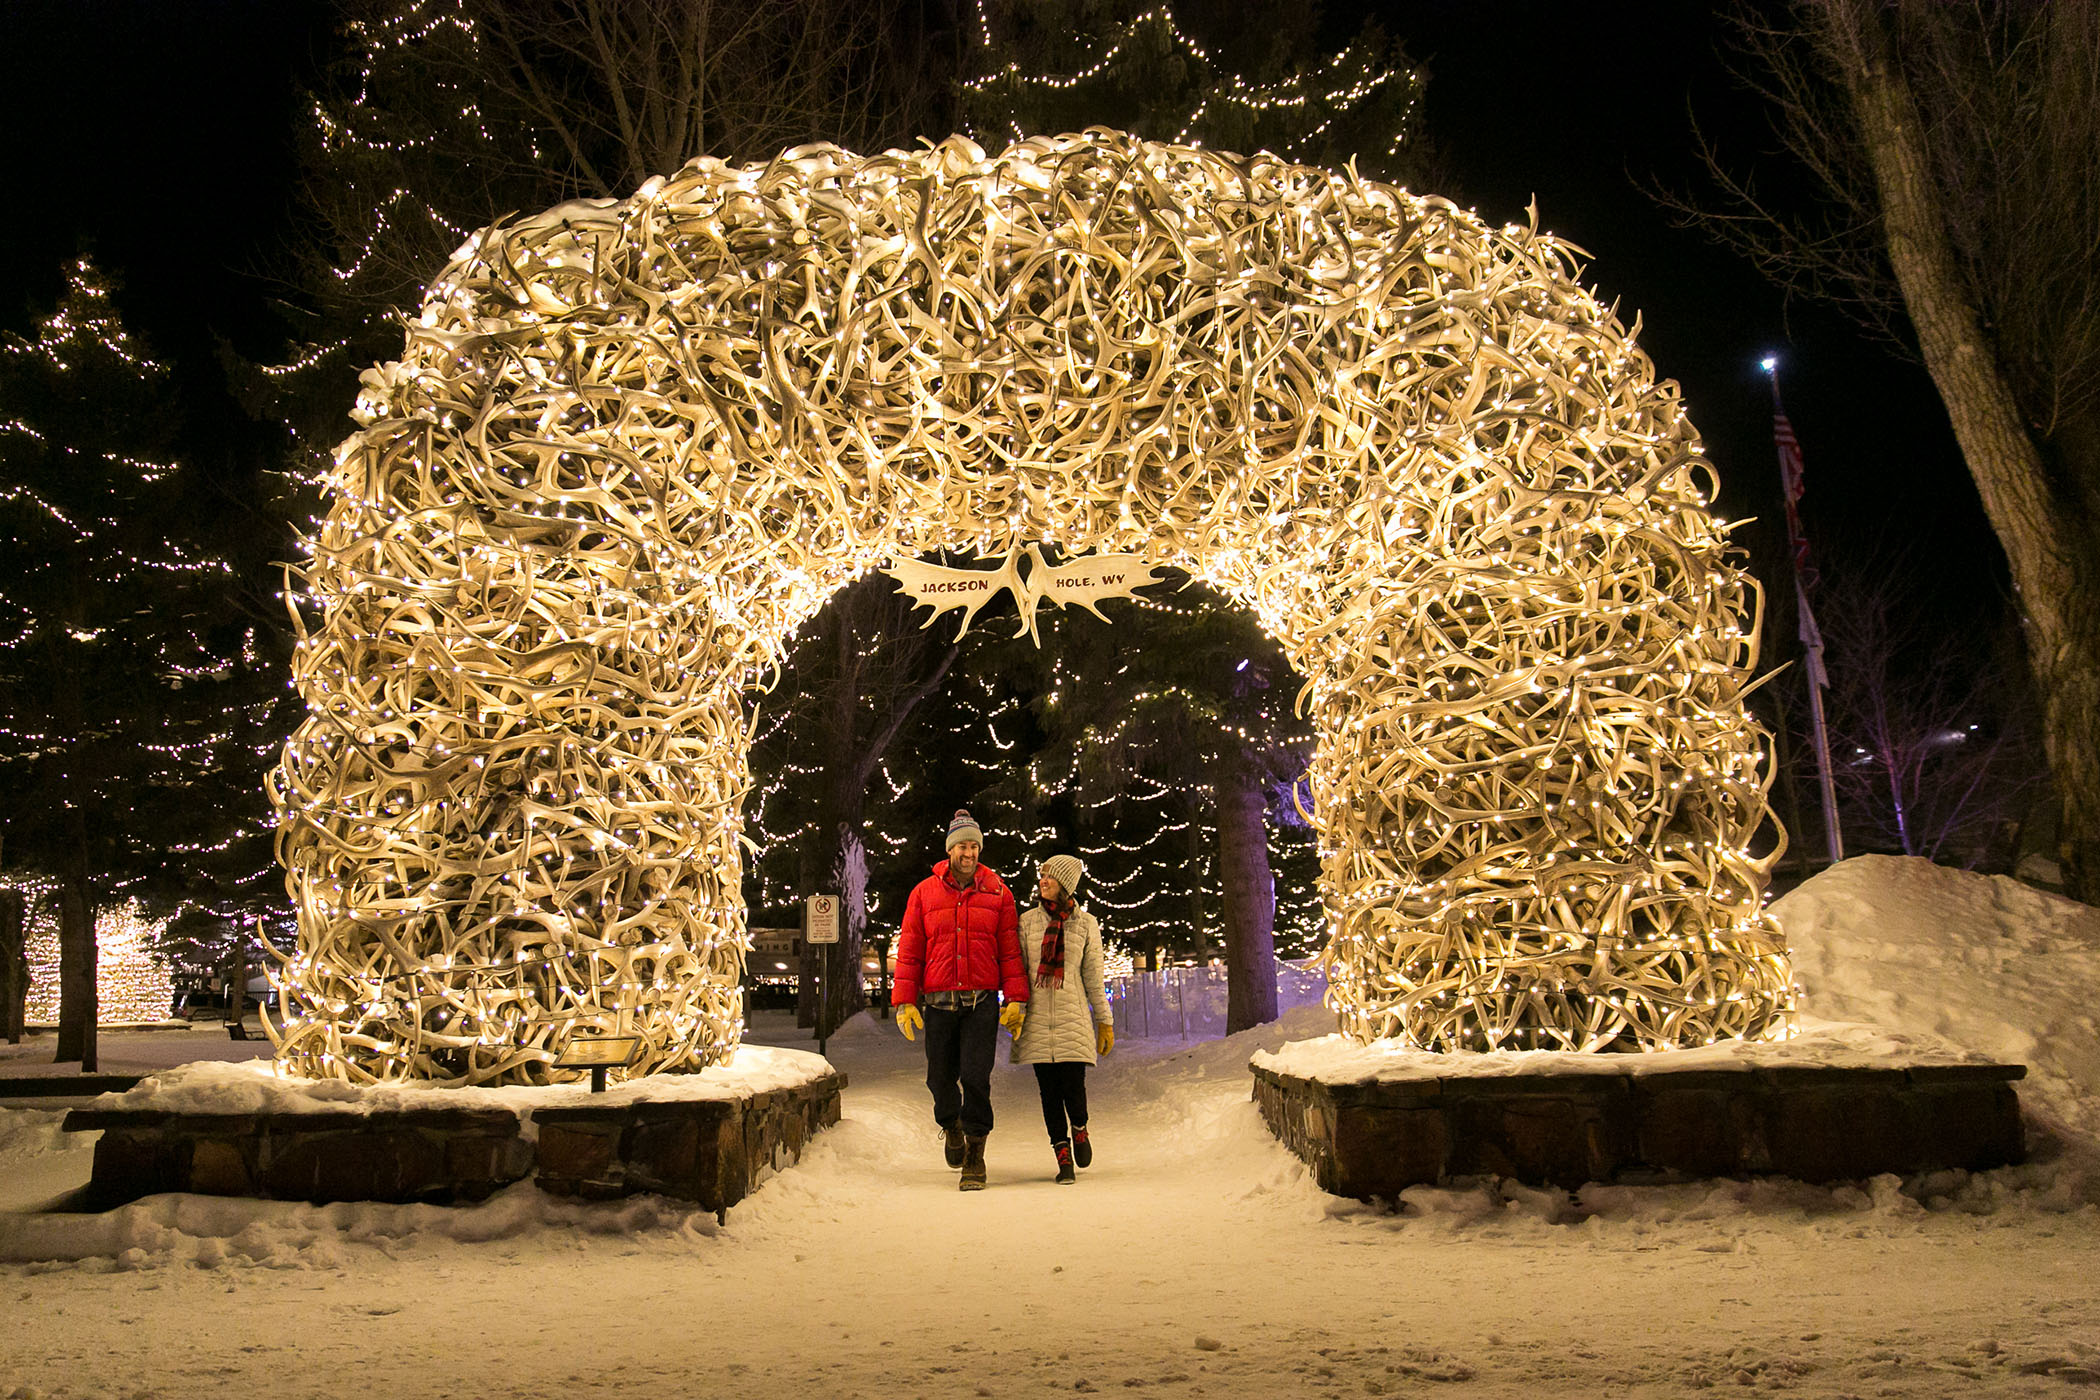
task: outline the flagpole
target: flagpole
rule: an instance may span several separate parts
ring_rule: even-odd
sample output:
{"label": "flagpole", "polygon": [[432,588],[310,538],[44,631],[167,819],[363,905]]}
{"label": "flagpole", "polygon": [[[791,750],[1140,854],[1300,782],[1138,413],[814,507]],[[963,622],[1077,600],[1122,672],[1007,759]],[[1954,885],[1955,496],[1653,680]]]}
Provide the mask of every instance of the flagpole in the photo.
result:
{"label": "flagpole", "polygon": [[1767,357],[1761,362],[1770,382],[1774,411],[1774,433],[1779,459],[1798,614],[1798,632],[1803,645],[1823,816],[1829,860],[1833,865],[1844,858],[1823,696],[1828,680],[1823,658],[1823,641],[1809,602],[1810,571],[1807,566],[1808,549],[1797,505],[1805,489],[1803,475],[1804,465],[1799,445],[1783,407],[1776,373],[1777,357]]}

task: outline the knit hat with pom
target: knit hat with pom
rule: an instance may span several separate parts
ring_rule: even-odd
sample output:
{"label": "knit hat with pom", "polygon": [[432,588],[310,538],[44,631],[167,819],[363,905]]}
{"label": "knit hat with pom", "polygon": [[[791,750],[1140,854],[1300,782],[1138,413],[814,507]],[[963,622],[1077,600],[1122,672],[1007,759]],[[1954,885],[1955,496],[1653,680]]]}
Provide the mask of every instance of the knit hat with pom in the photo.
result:
{"label": "knit hat with pom", "polygon": [[982,835],[978,826],[966,809],[958,809],[951,820],[946,837],[946,848],[952,850],[955,845],[963,841],[973,841],[982,844]]}
{"label": "knit hat with pom", "polygon": [[1074,895],[1083,874],[1083,864],[1075,857],[1068,854],[1059,854],[1044,860],[1040,866],[1041,873],[1055,880],[1067,897]]}

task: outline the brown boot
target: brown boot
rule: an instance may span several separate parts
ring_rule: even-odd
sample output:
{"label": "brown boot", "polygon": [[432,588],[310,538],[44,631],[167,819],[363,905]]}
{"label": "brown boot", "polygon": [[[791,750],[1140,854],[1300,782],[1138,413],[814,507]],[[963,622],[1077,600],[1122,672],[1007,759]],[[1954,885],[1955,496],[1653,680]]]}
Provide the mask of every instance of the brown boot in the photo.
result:
{"label": "brown boot", "polygon": [[964,1191],[983,1190],[986,1184],[985,1148],[987,1139],[982,1136],[967,1136],[965,1140],[965,1151],[959,1183],[960,1189]]}
{"label": "brown boot", "polygon": [[965,1158],[965,1140],[964,1133],[960,1125],[949,1125],[944,1131],[944,1155],[947,1166],[954,1168],[962,1166]]}

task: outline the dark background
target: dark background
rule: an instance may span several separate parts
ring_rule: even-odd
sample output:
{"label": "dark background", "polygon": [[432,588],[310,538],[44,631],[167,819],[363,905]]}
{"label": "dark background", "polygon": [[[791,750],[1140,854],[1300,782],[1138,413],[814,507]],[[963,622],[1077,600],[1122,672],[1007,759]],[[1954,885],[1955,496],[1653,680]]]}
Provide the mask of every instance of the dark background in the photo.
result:
{"label": "dark background", "polygon": [[[1586,278],[1626,321],[1641,317],[1641,343],[1664,375],[1679,380],[1723,481],[1722,512],[1759,519],[1737,535],[1767,578],[1785,569],[1768,385],[1758,359],[1776,352],[1787,404],[1807,456],[1807,526],[1822,555],[1907,545],[1932,564],[1933,606],[1955,625],[1997,610],[2004,568],[1925,372],[1827,308],[1786,300],[1744,263],[1668,220],[1639,185],[1690,186],[1695,177],[1691,113],[1735,162],[1783,194],[1787,179],[1754,100],[1729,75],[1721,52],[1726,36],[1711,7],[1677,0],[1621,0],[1585,5],[1507,0],[1335,0],[1327,14],[1339,32],[1375,14],[1429,73],[1425,128],[1448,175],[1446,192],[1496,223],[1521,219],[1535,198],[1542,225],[1590,253]],[[0,223],[0,326],[25,330],[54,299],[65,263],[85,243],[123,282],[126,317],[192,389],[184,434],[200,457],[241,415],[218,386],[217,342],[265,360],[282,347],[272,263],[282,257],[294,205],[291,133],[303,117],[299,93],[327,51],[326,13],[312,0],[11,0],[0,20],[0,132],[4,132],[9,216]]]}

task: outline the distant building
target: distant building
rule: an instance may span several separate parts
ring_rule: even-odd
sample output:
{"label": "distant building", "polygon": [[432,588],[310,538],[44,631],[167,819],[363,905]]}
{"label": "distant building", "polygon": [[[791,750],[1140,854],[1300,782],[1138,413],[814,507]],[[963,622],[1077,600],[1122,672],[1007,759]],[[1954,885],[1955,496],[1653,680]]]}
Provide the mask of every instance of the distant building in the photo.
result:
{"label": "distant building", "polygon": [[802,953],[803,940],[800,928],[751,928],[752,950],[747,956],[746,967],[747,980],[760,985],[793,985],[796,981]]}

